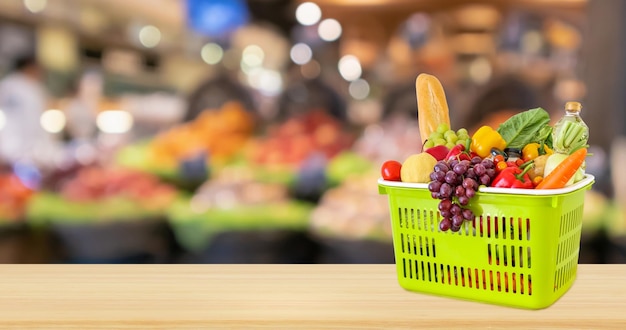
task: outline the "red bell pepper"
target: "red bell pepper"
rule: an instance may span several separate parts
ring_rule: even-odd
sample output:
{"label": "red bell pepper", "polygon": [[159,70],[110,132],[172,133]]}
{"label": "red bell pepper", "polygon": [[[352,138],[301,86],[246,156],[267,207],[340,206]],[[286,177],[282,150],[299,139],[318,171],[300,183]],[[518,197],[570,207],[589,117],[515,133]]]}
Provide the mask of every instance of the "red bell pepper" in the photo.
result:
{"label": "red bell pepper", "polygon": [[524,167],[508,167],[502,170],[491,183],[491,187],[506,188],[510,188],[533,189],[534,187],[532,181],[527,173],[532,167],[529,163]]}
{"label": "red bell pepper", "polygon": [[459,144],[449,150],[449,152],[444,159],[448,161],[454,159],[458,159],[459,161],[466,160],[470,161],[473,157],[477,156],[477,154],[473,152],[467,152],[468,148],[464,145],[463,144]]}

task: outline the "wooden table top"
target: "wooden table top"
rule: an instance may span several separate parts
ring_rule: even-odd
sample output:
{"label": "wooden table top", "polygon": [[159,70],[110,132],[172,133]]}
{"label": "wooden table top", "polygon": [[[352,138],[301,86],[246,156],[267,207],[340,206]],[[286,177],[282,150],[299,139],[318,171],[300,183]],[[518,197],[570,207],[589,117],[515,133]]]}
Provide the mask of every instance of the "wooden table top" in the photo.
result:
{"label": "wooden table top", "polygon": [[522,310],[444,298],[408,292],[398,286],[394,265],[6,265],[0,267],[0,328],[12,327],[22,329],[44,328],[73,329],[113,328],[188,329],[223,328],[313,329],[328,328],[422,328],[488,328],[527,329],[531,328],[592,329],[626,329],[626,265],[579,265],[577,281],[567,294],[551,307],[537,311]]}

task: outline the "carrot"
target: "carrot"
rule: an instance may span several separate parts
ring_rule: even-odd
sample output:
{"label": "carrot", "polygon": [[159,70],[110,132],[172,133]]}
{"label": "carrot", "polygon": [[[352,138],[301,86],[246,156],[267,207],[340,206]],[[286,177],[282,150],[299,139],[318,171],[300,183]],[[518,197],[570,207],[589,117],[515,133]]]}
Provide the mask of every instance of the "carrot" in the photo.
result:
{"label": "carrot", "polygon": [[574,176],[576,172],[583,163],[587,154],[587,148],[581,148],[570,155],[564,160],[548,175],[544,178],[542,182],[537,185],[536,189],[557,189],[565,187],[568,181]]}

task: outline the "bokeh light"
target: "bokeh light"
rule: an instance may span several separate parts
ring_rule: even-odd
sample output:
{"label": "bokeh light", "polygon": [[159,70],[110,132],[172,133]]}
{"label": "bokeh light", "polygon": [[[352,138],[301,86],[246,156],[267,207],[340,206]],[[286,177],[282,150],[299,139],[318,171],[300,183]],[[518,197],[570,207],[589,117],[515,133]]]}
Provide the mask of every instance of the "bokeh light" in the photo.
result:
{"label": "bokeh light", "polygon": [[96,121],[97,126],[102,132],[107,133],[126,133],[132,128],[133,124],[133,118],[131,114],[125,111],[119,110],[107,110],[98,114]]}
{"label": "bokeh light", "polygon": [[160,43],[161,39],[161,34],[160,30],[156,27],[151,25],[146,26],[142,27],[139,33],[139,40],[142,45],[147,48],[154,48]]}
{"label": "bokeh light", "polygon": [[33,13],[38,13],[42,11],[46,8],[47,4],[47,0],[24,0],[24,5],[28,11],[29,11]]}
{"label": "bokeh light", "polygon": [[341,25],[337,20],[333,19],[325,19],[319,24],[318,29],[318,33],[321,39],[329,42],[337,40],[342,34],[342,29]]}
{"label": "bokeh light", "polygon": [[297,64],[303,65],[311,61],[312,57],[312,52],[311,48],[307,45],[303,43],[297,43],[291,48],[290,55],[292,61]]}
{"label": "bokeh light", "polygon": [[218,63],[222,60],[224,53],[222,47],[217,44],[213,43],[208,43],[202,47],[201,52],[201,56],[204,62],[211,65],[214,65]]}
{"label": "bokeh light", "polygon": [[249,45],[243,49],[241,61],[247,66],[250,67],[257,67],[262,66],[264,60],[265,54],[263,50],[257,45]]}
{"label": "bokeh light", "polygon": [[488,82],[491,78],[492,74],[492,67],[490,63],[485,57],[479,57],[472,61],[469,67],[469,75],[472,81],[478,84],[484,84]]}
{"label": "bokeh light", "polygon": [[66,123],[66,118],[65,114],[61,111],[56,109],[51,109],[43,112],[40,118],[40,124],[44,130],[50,133],[58,133],[62,131],[65,127]]}
{"label": "bokeh light", "polygon": [[353,81],[359,78],[362,74],[362,70],[360,62],[356,56],[352,55],[345,55],[339,60],[338,67],[340,73],[343,78],[348,81]]}
{"label": "bokeh light", "polygon": [[0,108],[0,132],[5,127],[6,123],[6,116],[4,112]]}
{"label": "bokeh light", "polygon": [[282,78],[280,72],[274,70],[270,70],[261,68],[257,68],[248,73],[248,83],[262,94],[266,96],[274,96],[280,94],[283,88],[283,83]]}
{"label": "bokeh light", "polygon": [[349,86],[349,93],[354,99],[359,100],[363,100],[367,98],[369,96],[370,92],[370,86],[368,82],[366,80],[362,79],[357,79],[353,81],[352,81]]}
{"label": "bokeh light", "polygon": [[303,25],[308,26],[316,24],[321,18],[322,13],[320,8],[317,4],[310,2],[304,2],[297,7],[296,12],[296,18],[299,23]]}

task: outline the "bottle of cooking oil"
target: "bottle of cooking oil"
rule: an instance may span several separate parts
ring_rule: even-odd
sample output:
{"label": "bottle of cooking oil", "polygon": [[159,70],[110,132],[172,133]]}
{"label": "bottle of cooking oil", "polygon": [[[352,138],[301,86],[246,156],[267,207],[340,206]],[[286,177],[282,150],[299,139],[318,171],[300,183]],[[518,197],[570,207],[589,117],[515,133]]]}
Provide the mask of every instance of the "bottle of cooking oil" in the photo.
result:
{"label": "bottle of cooking oil", "polygon": [[552,135],[554,151],[559,153],[570,154],[578,149],[587,146],[589,131],[588,127],[582,119],[580,115],[582,108],[581,102],[567,102],[565,105],[565,115],[555,124]]}

